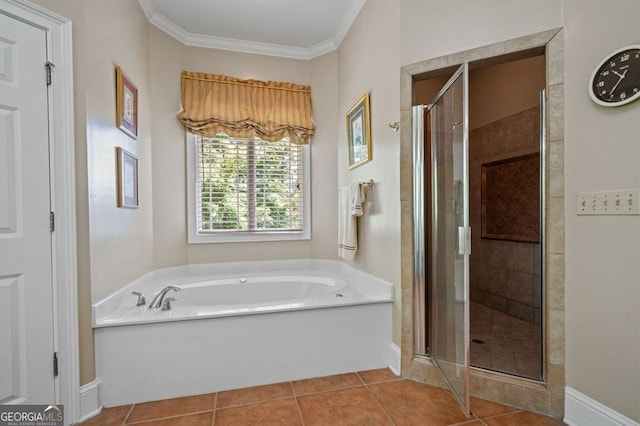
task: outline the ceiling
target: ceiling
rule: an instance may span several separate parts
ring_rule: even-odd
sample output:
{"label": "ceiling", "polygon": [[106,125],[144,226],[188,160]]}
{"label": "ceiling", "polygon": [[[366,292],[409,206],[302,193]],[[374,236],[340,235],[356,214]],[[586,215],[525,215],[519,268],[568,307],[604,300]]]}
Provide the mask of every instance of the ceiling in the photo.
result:
{"label": "ceiling", "polygon": [[166,32],[187,45],[302,59],[310,59],[337,49],[366,0],[165,0],[138,0],[149,22]]}

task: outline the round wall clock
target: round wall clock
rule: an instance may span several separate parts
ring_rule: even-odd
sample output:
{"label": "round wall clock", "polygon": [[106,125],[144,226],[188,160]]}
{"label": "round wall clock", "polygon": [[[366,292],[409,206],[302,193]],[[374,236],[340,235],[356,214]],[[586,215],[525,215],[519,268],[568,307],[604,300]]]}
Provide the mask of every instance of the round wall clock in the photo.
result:
{"label": "round wall clock", "polygon": [[591,78],[589,92],[593,101],[600,105],[613,107],[627,104],[636,100],[640,99],[640,45],[632,45],[620,49],[607,56],[596,68]]}

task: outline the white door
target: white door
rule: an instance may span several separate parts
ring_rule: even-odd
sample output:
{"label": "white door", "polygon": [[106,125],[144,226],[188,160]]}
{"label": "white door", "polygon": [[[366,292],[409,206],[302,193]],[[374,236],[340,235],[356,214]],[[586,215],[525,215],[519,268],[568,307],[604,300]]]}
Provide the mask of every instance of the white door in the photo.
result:
{"label": "white door", "polygon": [[46,35],[44,31],[0,13],[0,403],[42,404],[55,402],[53,363],[54,342],[53,311],[52,257],[50,222],[49,142],[46,69]]}

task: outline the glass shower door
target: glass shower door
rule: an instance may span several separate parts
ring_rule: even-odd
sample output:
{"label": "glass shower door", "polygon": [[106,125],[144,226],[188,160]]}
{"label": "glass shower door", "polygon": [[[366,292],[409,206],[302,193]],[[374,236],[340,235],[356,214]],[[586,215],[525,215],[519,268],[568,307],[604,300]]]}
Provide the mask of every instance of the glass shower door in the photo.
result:
{"label": "glass shower door", "polygon": [[468,199],[468,66],[465,62],[455,73],[425,110],[425,150],[430,158],[430,172],[425,183],[430,204],[424,207],[431,210],[427,216],[429,232],[426,254],[427,269],[425,274],[430,284],[428,296],[428,332],[427,351],[439,368],[464,409],[469,415],[469,371],[470,365],[469,346],[470,342],[469,319],[469,277],[470,233]]}

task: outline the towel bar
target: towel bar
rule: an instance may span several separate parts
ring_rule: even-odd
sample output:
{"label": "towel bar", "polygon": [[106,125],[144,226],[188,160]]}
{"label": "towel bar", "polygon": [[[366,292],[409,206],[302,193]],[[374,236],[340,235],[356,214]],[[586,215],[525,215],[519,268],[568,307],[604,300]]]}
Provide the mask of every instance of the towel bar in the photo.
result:
{"label": "towel bar", "polygon": [[366,185],[370,187],[372,187],[374,183],[373,179],[368,180],[370,181],[363,181],[358,184],[361,186]]}

